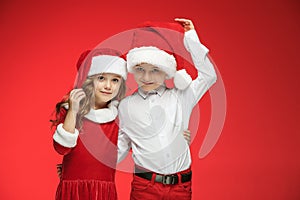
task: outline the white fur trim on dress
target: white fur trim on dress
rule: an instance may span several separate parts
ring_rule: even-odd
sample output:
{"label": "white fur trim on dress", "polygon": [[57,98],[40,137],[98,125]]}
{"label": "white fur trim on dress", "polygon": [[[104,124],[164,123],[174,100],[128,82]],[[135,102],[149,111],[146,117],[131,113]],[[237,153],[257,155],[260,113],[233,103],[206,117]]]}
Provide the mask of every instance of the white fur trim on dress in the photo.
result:
{"label": "white fur trim on dress", "polygon": [[169,54],[166,52],[156,47],[150,46],[143,46],[145,47],[140,47],[134,48],[129,51],[127,55],[127,70],[132,73],[133,73],[133,67],[142,63],[146,63],[151,64],[161,69],[165,72],[166,72],[167,76],[168,79],[173,77],[176,71],[176,61],[174,56]]}
{"label": "white fur trim on dress", "polygon": [[115,100],[116,101],[112,101],[108,106],[108,108],[99,109],[95,110],[96,109],[91,109],[90,112],[84,117],[96,123],[106,123],[112,121],[116,118],[118,114],[118,110],[117,107],[119,103],[119,102]]}
{"label": "white fur trim on dress", "polygon": [[88,76],[95,75],[101,73],[112,73],[120,75],[125,81],[127,77],[126,65],[126,61],[123,59],[117,56],[105,55],[100,55],[98,56],[94,56],[92,59],[92,61],[91,66],[89,71]]}
{"label": "white fur trim on dress", "polygon": [[79,136],[79,132],[76,128],[75,130],[75,133],[71,133],[67,131],[62,127],[63,125],[62,123],[57,126],[54,136],[53,134],[53,138],[56,142],[65,147],[71,148],[76,146],[77,142],[78,134]]}

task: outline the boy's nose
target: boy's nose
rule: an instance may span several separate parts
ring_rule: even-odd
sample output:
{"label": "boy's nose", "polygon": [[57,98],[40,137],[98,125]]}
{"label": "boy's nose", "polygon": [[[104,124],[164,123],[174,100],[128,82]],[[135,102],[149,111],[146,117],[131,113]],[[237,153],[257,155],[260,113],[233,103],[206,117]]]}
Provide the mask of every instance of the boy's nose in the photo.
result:
{"label": "boy's nose", "polygon": [[149,72],[145,72],[143,75],[143,80],[146,81],[150,81],[151,80],[151,76]]}

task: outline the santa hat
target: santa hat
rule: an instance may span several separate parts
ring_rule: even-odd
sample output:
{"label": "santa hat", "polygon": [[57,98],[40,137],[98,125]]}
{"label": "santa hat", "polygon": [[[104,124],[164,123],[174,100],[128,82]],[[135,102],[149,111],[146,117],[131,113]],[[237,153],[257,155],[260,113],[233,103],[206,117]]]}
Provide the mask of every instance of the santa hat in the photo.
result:
{"label": "santa hat", "polygon": [[102,48],[100,49],[88,50],[82,53],[77,63],[77,68],[78,72],[76,81],[75,86],[76,88],[80,88],[87,77],[98,74],[103,73],[113,73],[119,75],[125,80],[127,79],[126,61],[122,57],[121,53],[112,49]]}
{"label": "santa hat", "polygon": [[148,63],[153,65],[159,68],[164,71],[167,75],[167,79],[174,78],[174,84],[176,88],[183,90],[188,87],[192,80],[189,74],[188,75],[185,69],[179,70],[181,66],[182,69],[187,62],[178,54],[186,51],[183,44],[184,30],[180,24],[176,23],[152,22],[145,22],[139,26],[139,28],[135,30],[133,34],[132,49],[128,53],[126,57],[127,61],[127,66],[128,72],[133,72],[133,67],[142,63]]}

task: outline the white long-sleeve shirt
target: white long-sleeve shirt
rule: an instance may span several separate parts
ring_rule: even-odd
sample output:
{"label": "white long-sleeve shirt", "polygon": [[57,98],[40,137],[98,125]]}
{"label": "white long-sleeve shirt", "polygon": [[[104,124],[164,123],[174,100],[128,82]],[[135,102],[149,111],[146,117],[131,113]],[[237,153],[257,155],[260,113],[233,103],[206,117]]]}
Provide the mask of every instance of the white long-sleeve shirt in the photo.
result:
{"label": "white long-sleeve shirt", "polygon": [[191,159],[189,147],[182,134],[184,130],[188,129],[189,120],[193,108],[205,93],[216,80],[216,74],[213,65],[207,56],[208,50],[205,46],[201,44],[199,39],[195,30],[190,30],[184,34],[184,43],[186,48],[190,53],[194,64],[198,72],[197,78],[191,83],[187,89],[183,90],[179,90],[175,88],[169,89],[162,85],[155,91],[147,94],[140,89],[137,92],[121,101],[119,108],[119,116],[120,122],[118,144],[118,161],[122,160],[127,154],[129,149],[132,148],[132,154],[135,164],[151,171],[162,174],[172,174],[189,168],[191,164]]}

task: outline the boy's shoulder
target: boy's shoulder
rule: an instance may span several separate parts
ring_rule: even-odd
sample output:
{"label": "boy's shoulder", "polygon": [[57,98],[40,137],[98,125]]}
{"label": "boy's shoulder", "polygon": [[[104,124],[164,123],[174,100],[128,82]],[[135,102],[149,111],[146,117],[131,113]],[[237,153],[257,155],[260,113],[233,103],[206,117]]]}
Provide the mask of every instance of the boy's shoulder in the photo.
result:
{"label": "boy's shoulder", "polygon": [[119,107],[125,106],[123,105],[128,103],[130,99],[135,98],[138,94],[139,93],[135,92],[132,94],[127,96],[120,101]]}

